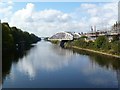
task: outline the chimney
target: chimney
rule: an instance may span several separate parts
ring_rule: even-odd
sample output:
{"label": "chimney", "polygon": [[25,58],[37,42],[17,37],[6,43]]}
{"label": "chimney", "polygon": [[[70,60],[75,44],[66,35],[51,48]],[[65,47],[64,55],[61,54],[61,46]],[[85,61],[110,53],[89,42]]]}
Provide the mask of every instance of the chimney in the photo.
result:
{"label": "chimney", "polygon": [[96,26],[94,26],[94,32],[96,32]]}
{"label": "chimney", "polygon": [[93,34],[93,27],[91,25],[91,31]]}

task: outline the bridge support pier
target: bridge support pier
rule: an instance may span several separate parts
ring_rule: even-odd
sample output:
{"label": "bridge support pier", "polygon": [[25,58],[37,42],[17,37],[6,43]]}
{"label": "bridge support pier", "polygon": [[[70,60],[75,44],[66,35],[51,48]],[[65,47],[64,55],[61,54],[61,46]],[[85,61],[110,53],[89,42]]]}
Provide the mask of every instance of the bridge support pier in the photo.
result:
{"label": "bridge support pier", "polygon": [[63,49],[65,44],[65,43],[69,41],[70,40],[62,40],[60,41],[60,45]]}

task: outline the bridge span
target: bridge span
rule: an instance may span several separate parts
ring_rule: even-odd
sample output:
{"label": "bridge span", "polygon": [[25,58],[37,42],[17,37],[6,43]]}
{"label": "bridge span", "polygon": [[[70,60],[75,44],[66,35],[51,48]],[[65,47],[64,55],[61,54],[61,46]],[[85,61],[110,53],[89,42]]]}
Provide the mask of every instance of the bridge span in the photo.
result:
{"label": "bridge span", "polygon": [[57,33],[47,39],[50,40],[56,40],[61,41],[65,40],[66,41],[73,40],[74,36],[73,38],[73,35],[67,32],[61,32]]}
{"label": "bridge span", "polygon": [[67,32],[61,32],[57,33],[47,39],[50,41],[54,40],[52,41],[56,40],[60,41],[59,45],[62,47],[64,47],[65,42],[72,41],[74,38],[75,37],[71,34]]}

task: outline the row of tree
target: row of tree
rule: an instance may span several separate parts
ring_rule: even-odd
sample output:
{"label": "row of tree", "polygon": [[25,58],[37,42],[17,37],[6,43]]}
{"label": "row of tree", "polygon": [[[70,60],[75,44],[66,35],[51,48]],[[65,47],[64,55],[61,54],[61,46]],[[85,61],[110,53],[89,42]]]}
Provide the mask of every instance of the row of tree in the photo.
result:
{"label": "row of tree", "polygon": [[117,55],[120,55],[120,41],[118,37],[119,36],[114,36],[112,41],[110,43],[107,37],[105,36],[101,36],[97,37],[97,38],[93,43],[92,41],[86,42],[85,39],[87,37],[82,37],[77,40],[71,41],[67,43],[66,42],[66,46],[70,46],[68,47],[73,46],[78,46],[78,47],[90,49],[104,52]]}
{"label": "row of tree", "polygon": [[2,49],[5,50],[9,50],[15,48],[13,49],[17,48],[22,47],[22,46],[27,47],[27,46],[37,42],[41,40],[42,39],[33,34],[31,34],[25,31],[22,31],[22,30],[15,27],[10,27],[8,23],[2,23],[2,47],[3,45]]}

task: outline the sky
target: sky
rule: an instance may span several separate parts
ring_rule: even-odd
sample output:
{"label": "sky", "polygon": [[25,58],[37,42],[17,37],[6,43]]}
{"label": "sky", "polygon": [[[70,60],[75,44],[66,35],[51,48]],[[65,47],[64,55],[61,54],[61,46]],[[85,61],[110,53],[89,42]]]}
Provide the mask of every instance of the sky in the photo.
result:
{"label": "sky", "polygon": [[98,30],[100,30],[104,28],[108,28],[114,24],[118,19],[118,3],[116,2],[15,2],[9,1],[11,2],[0,2],[0,18],[2,22],[7,22],[11,25],[9,26],[15,26],[23,30],[23,31],[27,31],[35,34],[42,37],[47,36],[51,36],[56,33],[59,32],[63,31],[78,32],[89,32],[91,27],[92,26],[96,26]]}

